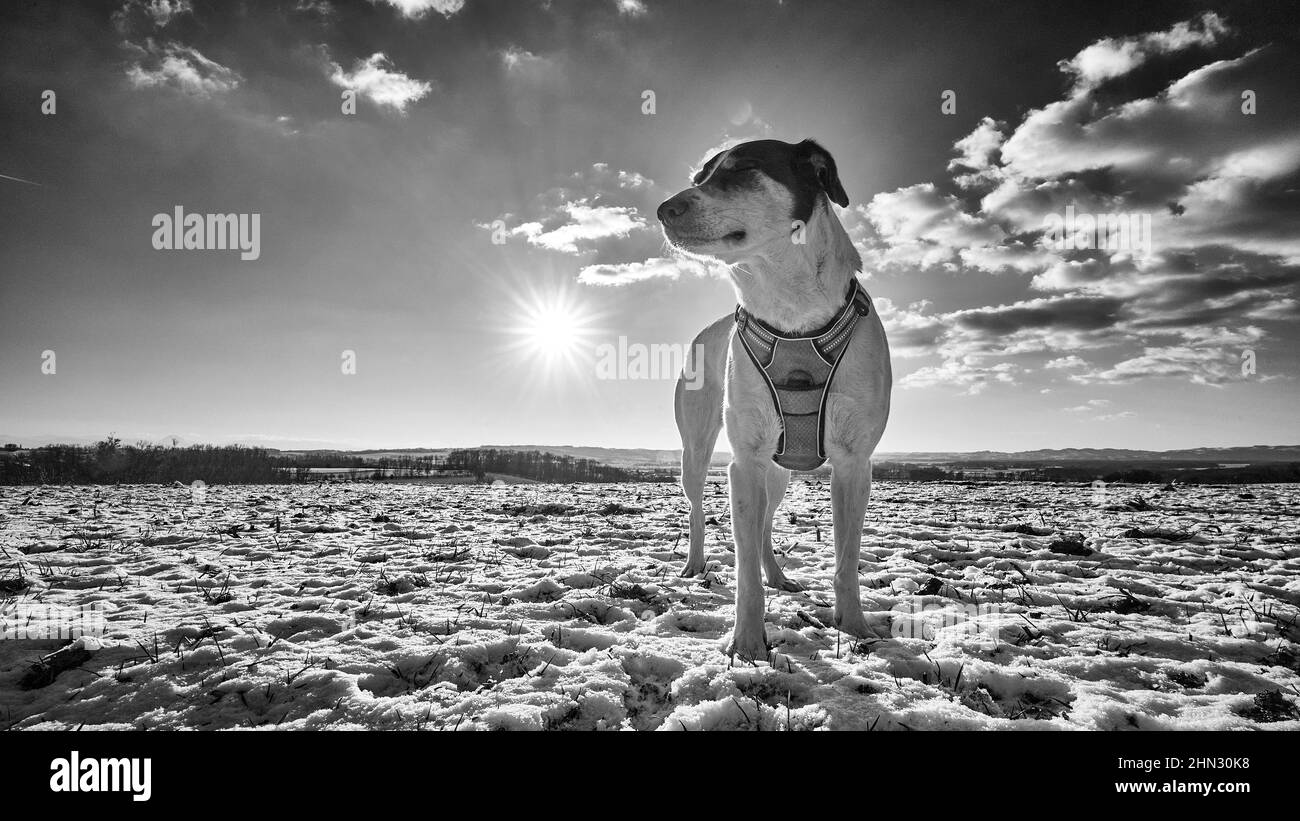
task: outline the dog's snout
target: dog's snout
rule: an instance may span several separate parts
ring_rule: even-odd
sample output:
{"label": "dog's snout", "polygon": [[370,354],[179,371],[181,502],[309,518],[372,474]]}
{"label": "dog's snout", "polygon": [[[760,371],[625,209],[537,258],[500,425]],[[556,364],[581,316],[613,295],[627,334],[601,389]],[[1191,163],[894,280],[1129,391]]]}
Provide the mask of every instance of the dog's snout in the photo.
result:
{"label": "dog's snout", "polygon": [[676,195],[661,203],[657,210],[657,216],[661,222],[678,219],[688,211],[691,205],[690,199],[683,193]]}

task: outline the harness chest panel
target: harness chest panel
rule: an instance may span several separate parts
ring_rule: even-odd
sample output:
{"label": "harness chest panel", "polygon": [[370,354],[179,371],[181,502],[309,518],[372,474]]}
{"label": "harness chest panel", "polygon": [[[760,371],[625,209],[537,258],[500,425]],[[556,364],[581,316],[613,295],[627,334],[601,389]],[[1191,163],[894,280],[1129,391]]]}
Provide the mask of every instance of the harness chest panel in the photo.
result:
{"label": "harness chest panel", "polygon": [[781,432],[773,458],[781,466],[791,470],[808,471],[820,467],[826,460],[824,444],[826,403],[831,382],[851,339],[858,320],[870,311],[869,297],[854,277],[843,308],[828,325],[807,335],[791,335],[780,332],[738,307],[736,311],[736,332],[748,355],[763,376],[781,423]]}

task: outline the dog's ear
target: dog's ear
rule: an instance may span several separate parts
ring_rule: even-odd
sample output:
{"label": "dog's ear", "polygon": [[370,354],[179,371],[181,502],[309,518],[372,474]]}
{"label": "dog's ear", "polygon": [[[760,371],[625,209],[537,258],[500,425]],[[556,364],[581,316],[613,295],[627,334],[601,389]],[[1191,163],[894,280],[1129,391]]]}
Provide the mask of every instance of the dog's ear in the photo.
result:
{"label": "dog's ear", "polygon": [[832,202],[842,207],[848,207],[849,199],[839,179],[836,164],[831,154],[813,140],[807,138],[797,145],[797,163],[804,166],[800,170],[814,175],[820,187]]}

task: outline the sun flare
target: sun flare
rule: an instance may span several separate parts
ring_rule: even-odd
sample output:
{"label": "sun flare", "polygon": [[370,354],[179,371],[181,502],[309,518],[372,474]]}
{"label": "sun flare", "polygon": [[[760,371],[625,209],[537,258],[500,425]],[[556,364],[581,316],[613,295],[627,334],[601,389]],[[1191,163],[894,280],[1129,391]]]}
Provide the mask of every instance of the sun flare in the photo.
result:
{"label": "sun flare", "polygon": [[554,304],[541,306],[527,319],[522,327],[523,333],[528,336],[538,352],[551,357],[564,355],[572,352],[580,343],[580,318],[574,311],[563,305]]}
{"label": "sun flare", "polygon": [[558,371],[561,367],[576,371],[591,354],[594,341],[593,317],[585,307],[566,291],[557,291],[549,294],[531,293],[517,302],[516,318],[511,327],[512,342],[510,346],[512,356],[541,367],[546,372]]}

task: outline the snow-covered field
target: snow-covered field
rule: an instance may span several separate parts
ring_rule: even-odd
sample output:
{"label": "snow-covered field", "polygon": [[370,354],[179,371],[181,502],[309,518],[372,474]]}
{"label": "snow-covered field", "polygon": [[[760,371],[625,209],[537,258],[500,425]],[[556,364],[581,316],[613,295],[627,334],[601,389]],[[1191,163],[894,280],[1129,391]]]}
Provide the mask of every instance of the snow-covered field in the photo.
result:
{"label": "snow-covered field", "polygon": [[151,486],[0,488],[0,613],[10,637],[33,635],[41,618],[103,617],[103,637],[66,642],[17,637],[0,641],[0,728],[563,729],[1299,729],[1300,486],[1110,488],[1103,499],[1086,487],[1021,484],[876,484],[864,534],[861,574],[865,609],[884,635],[877,641],[857,641],[830,627],[832,556],[828,485],[796,478],[776,520],[778,560],[806,593],[769,593],[767,623],[772,662],[731,666],[722,651],[732,612],[734,572],[724,485],[709,486],[708,578],[683,579],[685,505],[675,485],[481,486],[366,484],[210,487],[199,505],[188,488]]}

